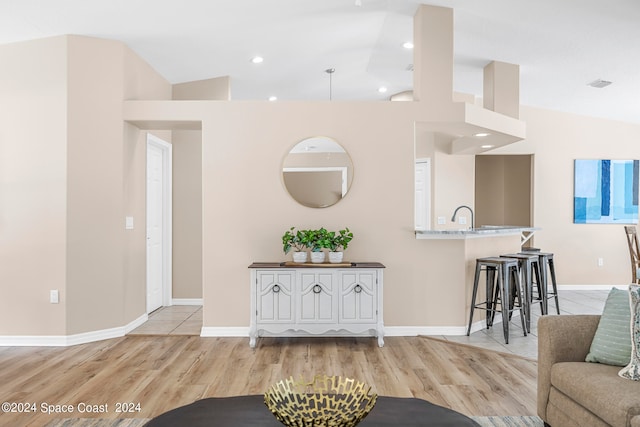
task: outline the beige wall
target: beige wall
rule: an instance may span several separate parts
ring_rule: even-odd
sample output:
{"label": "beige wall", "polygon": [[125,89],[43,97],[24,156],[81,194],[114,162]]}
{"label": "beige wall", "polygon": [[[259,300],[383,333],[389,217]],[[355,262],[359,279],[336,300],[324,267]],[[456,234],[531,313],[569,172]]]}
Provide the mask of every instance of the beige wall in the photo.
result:
{"label": "beige wall", "polygon": [[202,299],[202,148],[202,132],[195,130],[173,131],[173,236],[173,266],[172,270],[173,278],[173,298],[188,299]]}
{"label": "beige wall", "polygon": [[[533,224],[542,229],[535,234],[534,241],[535,246],[555,253],[556,267],[559,282],[563,284],[628,284],[631,278],[629,257],[622,225],[573,224],[573,160],[578,159],[640,159],[640,147],[637,143],[640,125],[612,121],[528,107],[521,107],[521,118],[527,122],[527,140],[499,151],[503,153],[534,153],[534,171]],[[604,259],[604,265],[598,268],[597,261],[600,256]]]}
{"label": "beige wall", "polygon": [[[147,132],[124,122],[122,142],[123,148],[123,217],[130,216],[134,218],[134,230],[124,230],[122,255],[123,263],[123,298],[124,324],[131,322],[146,312],[146,156]],[[123,99],[171,99],[172,88],[170,84],[143,60],[127,47],[123,45],[123,80],[122,95]],[[171,143],[172,131],[153,131],[154,136]]]}
{"label": "beige wall", "polygon": [[124,234],[123,220],[123,146],[121,142],[123,135],[123,127],[119,108],[122,98],[122,43],[82,37],[68,37],[68,73],[67,190],[67,334],[71,334],[121,326],[123,320],[120,306],[123,300],[123,265],[122,250]]}
{"label": "beige wall", "polygon": [[476,225],[514,225],[531,226],[531,173],[532,155],[482,155],[476,157],[475,196],[476,203],[475,207]]}
{"label": "beige wall", "polygon": [[[121,327],[145,313],[145,278],[144,197],[144,145],[140,146],[140,131],[122,122],[122,97],[170,99],[171,86],[120,43],[78,36],[63,36],[0,47],[0,84],[3,94],[0,104],[3,119],[0,142],[0,198],[0,252],[4,261],[0,273],[0,290],[5,296],[0,314],[0,335],[70,335]],[[124,215],[135,215],[136,230],[124,231]],[[60,304],[50,304],[48,294],[51,289],[60,290]]]}
{"label": "beige wall", "polygon": [[[67,46],[65,36],[0,46],[0,172],[0,295],[0,335],[21,334],[62,335],[66,332],[67,291],[66,286],[66,230],[67,226],[66,189],[67,148],[66,143],[67,119]],[[59,289],[61,301],[57,305],[48,303],[50,289]]]}

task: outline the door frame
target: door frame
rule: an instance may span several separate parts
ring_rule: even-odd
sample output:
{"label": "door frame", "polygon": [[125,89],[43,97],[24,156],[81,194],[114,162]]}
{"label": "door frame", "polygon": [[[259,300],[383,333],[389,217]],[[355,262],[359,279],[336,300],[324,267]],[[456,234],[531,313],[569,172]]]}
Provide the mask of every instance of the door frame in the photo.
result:
{"label": "door frame", "polygon": [[[163,220],[162,229],[163,239],[162,244],[163,248],[162,255],[162,306],[172,306],[172,145],[150,133],[147,133],[147,140],[146,149],[148,154],[149,146],[154,146],[162,151],[163,170],[162,177],[163,184],[162,197],[162,216]],[[145,282],[145,302],[148,288],[148,283]],[[145,176],[145,194],[148,195],[146,185],[147,180]],[[147,251],[146,239],[145,241],[145,254]],[[148,220],[148,215],[145,219],[145,225]],[[144,311],[148,311],[148,306],[146,306]],[[148,238],[147,231],[144,235]],[[145,258],[148,260],[148,253]]]}

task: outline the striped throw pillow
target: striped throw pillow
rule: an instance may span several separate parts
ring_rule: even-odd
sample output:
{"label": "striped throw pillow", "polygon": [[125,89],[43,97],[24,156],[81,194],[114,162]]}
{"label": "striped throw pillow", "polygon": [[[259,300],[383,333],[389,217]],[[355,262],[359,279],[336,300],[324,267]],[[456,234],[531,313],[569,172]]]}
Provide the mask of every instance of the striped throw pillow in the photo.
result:
{"label": "striped throw pillow", "polygon": [[630,363],[631,355],[631,334],[630,330],[631,316],[629,291],[613,288],[608,295],[600,321],[591,345],[590,350],[585,359],[588,362],[595,362],[609,365],[620,366],[625,366]]}

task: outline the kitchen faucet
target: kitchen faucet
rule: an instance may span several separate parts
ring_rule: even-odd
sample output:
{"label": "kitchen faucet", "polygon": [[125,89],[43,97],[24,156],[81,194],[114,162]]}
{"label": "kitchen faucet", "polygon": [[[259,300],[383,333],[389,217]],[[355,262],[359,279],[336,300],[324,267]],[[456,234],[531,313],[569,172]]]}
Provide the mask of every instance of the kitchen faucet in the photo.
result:
{"label": "kitchen faucet", "polygon": [[455,210],[451,219],[451,221],[455,222],[455,218],[457,213],[459,209],[465,208],[469,210],[471,214],[471,227],[469,228],[474,228],[474,215],[473,211],[471,207],[464,205],[458,206]]}

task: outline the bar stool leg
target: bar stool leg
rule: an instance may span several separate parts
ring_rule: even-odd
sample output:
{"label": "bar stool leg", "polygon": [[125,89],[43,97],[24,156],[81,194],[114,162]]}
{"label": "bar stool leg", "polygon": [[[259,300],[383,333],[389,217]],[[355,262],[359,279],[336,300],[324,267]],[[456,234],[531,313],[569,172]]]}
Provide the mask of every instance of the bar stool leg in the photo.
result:
{"label": "bar stool leg", "polygon": [[548,258],[544,257],[541,257],[542,259],[540,263],[541,264],[540,268],[541,272],[542,290],[542,295],[541,295],[543,307],[543,313],[544,315],[548,314],[548,285],[547,266],[547,262]]}
{"label": "bar stool leg", "polygon": [[515,288],[518,301],[521,320],[521,324],[523,329],[524,336],[527,336],[528,330],[527,331],[526,320],[527,314],[526,309],[526,305],[523,300],[523,295],[522,284],[520,278],[520,273],[516,267],[512,272],[513,274],[513,279],[516,285]]}
{"label": "bar stool leg", "polygon": [[545,306],[544,302],[546,299],[546,294],[543,281],[544,280],[543,275],[543,266],[539,258],[535,263],[534,273],[535,273],[537,289],[538,289],[538,295],[540,306],[541,314],[546,316]]}
{"label": "bar stool leg", "polygon": [[508,344],[509,336],[509,316],[510,312],[508,308],[510,304],[509,274],[508,269],[505,265],[502,265],[499,272],[498,277],[498,285],[500,288],[502,294],[501,297],[501,309],[503,325],[503,332],[506,344]]}
{"label": "bar stool leg", "polygon": [[468,336],[470,335],[470,331],[472,324],[473,317],[476,301],[476,297],[477,293],[478,285],[481,269],[481,265],[477,263],[476,266],[474,282],[473,288],[471,305],[470,309],[469,322],[466,334]]}
{"label": "bar stool leg", "polygon": [[556,307],[557,314],[560,315],[559,304],[559,300],[556,280],[555,269],[554,264],[553,257],[549,257],[551,258],[548,258],[548,263],[551,276],[551,280],[554,294],[554,298]]}
{"label": "bar stool leg", "polygon": [[486,298],[486,305],[487,309],[486,314],[486,321],[487,329],[492,326],[494,321],[497,303],[498,288],[495,284],[496,278],[496,271],[495,267],[487,266],[486,269],[486,288],[485,292]]}
{"label": "bar stool leg", "polygon": [[522,271],[522,274],[524,282],[524,288],[525,312],[526,330],[529,334],[530,330],[531,320],[531,316],[532,280],[532,263],[528,260],[523,261],[524,267]]}

